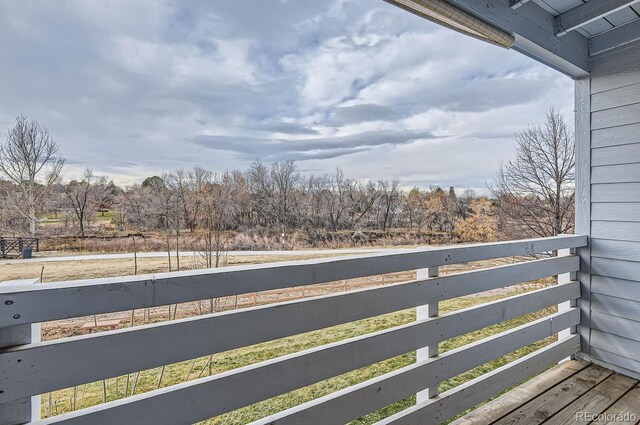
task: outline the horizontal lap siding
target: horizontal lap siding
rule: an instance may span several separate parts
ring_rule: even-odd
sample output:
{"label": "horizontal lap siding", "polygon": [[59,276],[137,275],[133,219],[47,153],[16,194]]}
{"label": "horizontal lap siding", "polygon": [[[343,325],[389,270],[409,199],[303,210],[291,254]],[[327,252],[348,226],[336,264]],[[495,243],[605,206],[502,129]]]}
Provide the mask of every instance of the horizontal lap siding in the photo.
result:
{"label": "horizontal lap siding", "polygon": [[[591,248],[593,257],[605,258],[632,261],[637,261],[640,256],[640,244],[633,241],[626,241],[603,239],[591,238]],[[595,226],[597,223],[593,222]]]}
{"label": "horizontal lap siding", "polygon": [[640,222],[640,202],[627,203],[611,202],[601,202],[592,204],[592,220],[597,221]]}
{"label": "horizontal lap siding", "polygon": [[592,166],[596,167],[599,166],[623,164],[631,164],[640,162],[640,145],[636,135],[633,139],[628,139],[628,141],[633,143],[621,145],[598,148],[594,148],[592,154]]}
{"label": "horizontal lap siding", "polygon": [[592,330],[592,344],[593,346],[605,351],[622,353],[626,357],[632,360],[640,362],[640,342],[595,330]]}
{"label": "horizontal lap siding", "polygon": [[597,276],[593,276],[591,290],[592,294],[600,294],[612,296],[640,302],[640,292],[638,289],[639,282],[631,280],[618,279],[610,277]]}
{"label": "horizontal lap siding", "polygon": [[640,168],[637,163],[624,163],[626,164],[621,164],[601,166],[594,166],[592,170],[592,183],[596,184],[603,183],[630,183],[640,181]]}
{"label": "horizontal lap siding", "polygon": [[597,184],[592,184],[592,202],[596,203],[599,202],[640,202],[640,182],[636,182],[632,183]]}
{"label": "horizontal lap siding", "polygon": [[[639,281],[637,280],[640,275],[640,262],[636,261],[630,261],[593,257],[591,262],[592,274],[600,276],[611,277],[619,279]],[[640,282],[639,283],[638,289],[640,292]]]}
{"label": "horizontal lap siding", "polygon": [[593,130],[592,135],[592,148],[598,148],[635,143],[640,132],[640,124],[636,123],[617,127],[616,127]]}
{"label": "horizontal lap siding", "polygon": [[592,313],[592,330],[597,330],[620,337],[629,339],[635,341],[640,341],[640,322],[617,316],[610,315],[602,312],[594,311]]}
{"label": "horizontal lap siding", "polygon": [[[616,316],[640,322],[640,303],[636,300],[632,300],[601,294],[592,294],[592,310],[607,313]],[[640,351],[638,353],[640,356]]]}
{"label": "horizontal lap siding", "polygon": [[[617,372],[630,376],[637,379],[640,379],[640,362],[629,358],[628,357],[595,347],[593,347],[591,351],[591,358],[597,361],[604,362],[604,364],[614,366]],[[615,348],[611,348],[611,350],[615,350]]]}
{"label": "horizontal lap siding", "polygon": [[591,265],[590,307],[591,333],[589,354],[591,358],[633,373],[640,374],[640,42],[623,49],[595,57],[592,62],[591,97]]}
{"label": "horizontal lap siding", "polygon": [[593,95],[606,91],[618,89],[622,87],[640,83],[640,64],[638,50],[639,43],[632,43],[623,48],[610,51],[605,54],[601,54],[592,58],[592,73],[591,90]]}
{"label": "horizontal lap siding", "polygon": [[619,126],[632,124],[640,122],[640,103],[634,103],[636,104],[622,106],[592,113],[592,130],[600,129]]}
{"label": "horizontal lap siding", "polygon": [[592,238],[610,239],[622,241],[640,242],[640,222],[608,221],[596,221],[595,219],[592,223]]}
{"label": "horizontal lap siding", "polygon": [[638,103],[638,98],[640,98],[640,83],[630,85],[621,87],[604,92],[593,94],[592,99],[592,111],[596,112],[614,108]]}

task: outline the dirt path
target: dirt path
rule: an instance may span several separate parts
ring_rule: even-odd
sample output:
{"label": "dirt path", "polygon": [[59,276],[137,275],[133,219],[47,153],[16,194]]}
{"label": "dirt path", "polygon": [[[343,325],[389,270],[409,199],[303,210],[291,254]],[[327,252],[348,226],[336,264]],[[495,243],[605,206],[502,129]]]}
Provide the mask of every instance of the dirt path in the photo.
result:
{"label": "dirt path", "polygon": [[[385,252],[399,252],[406,251],[406,248],[401,249],[395,248],[363,248],[359,249],[332,249],[310,250],[255,251],[228,251],[224,255],[233,256],[245,256],[249,257],[264,256],[320,256],[333,255],[356,254],[365,254]],[[52,253],[43,252],[35,255],[32,259],[18,259],[0,260],[0,264],[15,264],[41,262],[56,262],[75,261],[98,260],[133,259],[134,253],[89,254],[84,254],[69,256],[57,256]],[[167,252],[141,252],[136,254],[138,258],[156,258],[167,257]],[[189,251],[180,252],[180,257],[191,257],[198,256],[199,252]],[[172,252],[170,256],[175,257],[175,252]]]}

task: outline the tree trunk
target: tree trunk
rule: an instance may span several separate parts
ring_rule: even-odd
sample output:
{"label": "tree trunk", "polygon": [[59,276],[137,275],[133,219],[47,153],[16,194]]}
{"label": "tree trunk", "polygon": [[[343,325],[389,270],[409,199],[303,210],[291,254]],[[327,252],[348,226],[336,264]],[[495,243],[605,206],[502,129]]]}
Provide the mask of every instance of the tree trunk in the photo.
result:
{"label": "tree trunk", "polygon": [[179,227],[176,227],[176,265],[178,272],[180,269],[180,259],[179,240]]}
{"label": "tree trunk", "polygon": [[36,231],[36,215],[32,188],[31,190],[30,188],[28,197],[29,209],[29,227],[30,235],[31,237],[35,237]]}
{"label": "tree trunk", "polygon": [[168,264],[169,272],[173,271],[172,270],[171,265],[171,258],[170,243],[170,239],[169,230],[167,227],[166,232],[166,240],[167,246]]}
{"label": "tree trunk", "polygon": [[81,213],[78,218],[79,218],[79,224],[80,236],[83,240],[85,236],[84,221],[84,214]]}

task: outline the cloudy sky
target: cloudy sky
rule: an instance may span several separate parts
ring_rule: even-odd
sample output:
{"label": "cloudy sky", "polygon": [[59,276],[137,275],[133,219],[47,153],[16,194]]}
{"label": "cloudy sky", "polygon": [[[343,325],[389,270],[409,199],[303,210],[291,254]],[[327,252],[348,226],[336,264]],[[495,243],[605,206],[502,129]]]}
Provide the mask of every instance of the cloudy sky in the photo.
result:
{"label": "cloudy sky", "polygon": [[366,179],[399,178],[404,186],[452,185],[462,188],[483,188],[501,162],[513,153],[512,134],[532,122],[540,121],[550,104],[560,108],[571,119],[573,87],[572,80],[515,52],[488,45],[430,23],[378,0],[242,0],[162,1],[158,0],[84,1],[0,0],[0,132],[5,133],[19,112],[34,118],[51,131],[67,160],[66,178],[76,177],[85,166],[125,184],[162,172],[199,166],[218,171],[245,167],[257,157],[266,162],[293,158],[305,173],[331,172],[338,165],[348,177]]}

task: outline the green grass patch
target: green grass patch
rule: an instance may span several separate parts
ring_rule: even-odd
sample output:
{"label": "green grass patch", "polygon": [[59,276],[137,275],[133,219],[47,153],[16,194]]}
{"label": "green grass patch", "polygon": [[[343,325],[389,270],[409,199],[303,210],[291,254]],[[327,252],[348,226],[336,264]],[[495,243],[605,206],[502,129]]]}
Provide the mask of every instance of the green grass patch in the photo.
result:
{"label": "green grass patch", "polygon": [[[166,366],[160,386],[164,387],[200,377],[218,373],[326,344],[408,323],[415,320],[415,308],[277,340],[213,355],[209,363],[209,356]],[[207,425],[222,424],[244,424],[389,372],[411,364],[415,362],[415,351],[341,375],[208,420],[202,423]],[[43,395],[42,400],[42,416],[46,417],[71,411],[75,408],[79,409],[102,403],[105,397],[103,381],[79,386],[75,389],[66,389]],[[130,396],[135,382],[135,395],[157,388],[161,369],[157,368],[139,373],[106,380],[106,400],[110,401],[124,397],[127,388]],[[517,326],[527,323],[540,317],[540,313],[534,313],[465,335],[445,341],[440,344],[440,351],[447,351]],[[526,347],[442,383],[442,392],[525,355],[551,342],[551,337],[530,346]],[[410,397],[354,421],[353,424],[370,424],[415,404],[415,397]],[[449,312],[506,297],[512,293],[486,297],[472,297],[452,300],[441,303],[441,313]]]}

